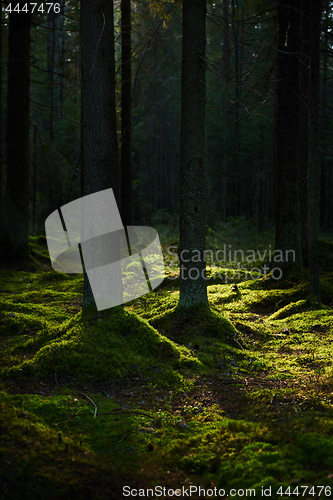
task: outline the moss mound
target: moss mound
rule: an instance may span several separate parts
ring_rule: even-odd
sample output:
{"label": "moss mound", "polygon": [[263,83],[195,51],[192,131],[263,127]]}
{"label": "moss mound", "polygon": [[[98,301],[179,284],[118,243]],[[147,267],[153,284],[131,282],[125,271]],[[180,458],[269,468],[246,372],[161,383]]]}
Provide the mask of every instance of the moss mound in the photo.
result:
{"label": "moss mound", "polygon": [[207,308],[200,308],[187,313],[183,311],[180,312],[175,308],[170,311],[167,311],[151,319],[150,324],[169,338],[174,339],[179,343],[185,343],[198,337],[215,338],[228,343],[232,343],[237,336],[238,332],[229,320],[217,311],[211,310]]}
{"label": "moss mound", "polygon": [[139,318],[136,314],[119,307],[102,313],[91,312],[79,313],[72,319],[65,322],[59,327],[53,327],[49,329],[43,329],[35,336],[27,341],[25,345],[26,349],[34,353],[30,358],[5,370],[5,375],[9,377],[33,375],[40,377],[52,376],[56,373],[58,378],[72,376],[79,382],[94,382],[125,377],[138,377],[147,380],[154,380],[164,385],[171,382],[175,383],[180,382],[182,377],[177,371],[199,363],[188,349],[182,346],[178,346],[173,342],[160,334],[143,319]]}
{"label": "moss mound", "polygon": [[275,313],[270,316],[270,320],[281,319],[286,318],[294,314],[297,314],[307,310],[308,308],[308,300],[300,300],[296,302],[293,302],[280,309]]}

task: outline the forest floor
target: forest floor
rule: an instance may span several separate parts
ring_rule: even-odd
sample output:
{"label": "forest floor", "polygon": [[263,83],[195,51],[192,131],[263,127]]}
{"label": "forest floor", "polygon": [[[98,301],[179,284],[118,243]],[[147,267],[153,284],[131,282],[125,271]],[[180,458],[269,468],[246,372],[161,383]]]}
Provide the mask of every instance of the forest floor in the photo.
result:
{"label": "forest floor", "polygon": [[[208,287],[210,310],[199,310],[187,316],[176,311],[179,294],[174,249],[177,243],[169,226],[161,229],[168,276],[158,289],[124,306],[100,312],[95,310],[81,311],[83,276],[57,273],[51,270],[44,237],[31,238],[31,259],[21,265],[8,266],[0,272],[0,499],[115,499],[140,497],[157,498],[242,498],[251,496],[284,500],[291,497],[312,498],[330,498],[333,485],[333,369],[332,358],[333,336],[333,242],[327,235],[321,241],[321,273],[322,305],[314,310],[307,302],[308,284],[306,279],[275,280],[265,276],[250,280],[244,261],[236,276],[234,262],[221,263],[209,262]],[[208,240],[211,249],[223,248],[222,243],[232,241],[235,248],[268,247],[272,233],[253,235],[245,221],[230,223],[223,235],[211,230]],[[261,269],[263,261],[250,264]]]}

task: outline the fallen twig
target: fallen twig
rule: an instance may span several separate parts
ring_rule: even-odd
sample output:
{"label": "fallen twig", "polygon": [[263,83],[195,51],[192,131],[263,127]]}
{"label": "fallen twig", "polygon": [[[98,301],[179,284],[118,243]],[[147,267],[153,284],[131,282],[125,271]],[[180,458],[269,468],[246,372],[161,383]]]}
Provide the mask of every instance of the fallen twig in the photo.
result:
{"label": "fallen twig", "polygon": [[81,395],[87,398],[94,406],[95,407],[94,418],[96,418],[97,412],[97,406],[93,400],[87,395],[83,393],[78,393]]}
{"label": "fallen twig", "polygon": [[128,434],[125,434],[118,442],[118,444],[125,438]]}
{"label": "fallen twig", "polygon": [[139,368],[139,366],[137,366],[137,369],[139,373],[142,380],[143,380],[144,377],[143,376]]}
{"label": "fallen twig", "polygon": [[245,349],[243,347],[238,340],[234,337],[233,336],[233,340],[239,345],[242,350]]}

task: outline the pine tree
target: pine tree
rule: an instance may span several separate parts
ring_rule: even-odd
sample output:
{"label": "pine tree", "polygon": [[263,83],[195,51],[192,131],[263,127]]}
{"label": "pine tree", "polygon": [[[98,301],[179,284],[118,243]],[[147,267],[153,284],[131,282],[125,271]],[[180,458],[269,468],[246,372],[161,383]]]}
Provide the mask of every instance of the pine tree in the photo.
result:
{"label": "pine tree", "polygon": [[131,0],[122,0],[121,3],[121,212],[124,225],[132,225],[133,221],[132,204],[132,169],[131,160],[132,150],[131,146],[132,108],[131,104],[132,98],[131,91],[132,87],[131,82],[132,76],[131,67],[132,63],[131,44]]}
{"label": "pine tree", "polygon": [[[115,88],[114,35],[113,3],[106,0],[81,0],[81,35],[82,67],[82,169],[83,195],[91,194],[108,188],[112,188],[119,205],[119,174],[116,119]],[[84,306],[94,303],[94,300],[87,276],[85,273]]]}
{"label": "pine tree", "polygon": [[302,266],[301,237],[299,190],[300,177],[297,154],[298,150],[297,146],[299,137],[299,66],[300,0],[290,0],[287,6],[283,1],[279,2],[277,11],[278,15],[278,30],[277,81],[276,139],[276,175],[275,208],[276,229],[275,238],[275,249],[285,256],[287,251],[294,251],[294,261],[288,261],[280,262],[280,267],[288,271]]}
{"label": "pine tree", "polygon": [[309,231],[308,235],[309,245],[310,294],[309,295],[310,301],[315,304],[320,304],[319,264],[319,248],[318,244],[319,232],[319,188],[320,184],[319,167],[319,100],[320,94],[319,90],[320,86],[320,45],[321,19],[322,7],[318,1],[311,0],[310,25],[310,62],[309,85],[309,129],[308,160],[309,164],[308,171],[308,223]]}
{"label": "pine tree", "polygon": [[180,161],[180,244],[179,248],[180,268],[180,288],[179,309],[188,309],[199,306],[208,306],[206,278],[205,248],[206,229],[205,176],[205,143],[206,63],[206,0],[183,0],[182,42],[182,71],[181,106]]}
{"label": "pine tree", "polygon": [[30,22],[31,18],[30,13],[21,10],[25,2],[17,2],[20,12],[12,11],[9,15],[9,33],[7,109],[7,162],[6,185],[3,210],[2,238],[2,255],[15,259],[26,256],[29,251],[28,239],[29,235],[29,175],[30,153],[30,115]]}

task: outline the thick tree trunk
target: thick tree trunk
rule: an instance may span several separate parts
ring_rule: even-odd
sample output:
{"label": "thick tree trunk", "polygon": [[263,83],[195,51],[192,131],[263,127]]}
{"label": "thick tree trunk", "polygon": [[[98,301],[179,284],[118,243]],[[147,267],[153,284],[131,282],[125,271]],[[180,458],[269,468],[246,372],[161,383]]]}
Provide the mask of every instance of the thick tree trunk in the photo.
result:
{"label": "thick tree trunk", "polygon": [[[323,151],[321,163],[321,186],[320,209],[320,227],[327,229],[333,226],[333,212],[332,193],[333,187],[332,176],[333,172],[330,163],[329,159],[330,142],[324,139],[323,144]],[[329,103],[328,97],[330,92],[329,85],[329,72],[330,58],[329,54],[330,46],[330,37],[329,32],[330,28],[331,0],[325,0],[325,19],[324,38],[323,42],[324,46],[323,63],[323,82],[321,102],[322,102],[323,118],[322,125],[323,135],[327,133],[330,129],[330,116],[331,112],[328,105]]]}
{"label": "thick tree trunk", "polygon": [[206,35],[206,0],[183,0],[182,51],[181,120],[180,149],[180,245],[179,249],[180,267],[180,295],[178,308],[187,309],[203,305],[208,307],[207,288],[205,277],[206,267],[204,252],[206,231],[205,186],[205,94],[206,90],[205,75]]}
{"label": "thick tree trunk", "polygon": [[131,86],[131,65],[132,61],[131,52],[131,0],[121,0],[121,60],[122,64],[121,69],[121,212],[124,225],[132,225],[133,221],[132,206],[132,175],[131,156],[132,152],[131,143]]}
{"label": "thick tree trunk", "polygon": [[308,116],[309,82],[309,65],[310,43],[310,0],[301,0],[300,41],[300,55],[299,78],[299,91],[300,95],[299,106],[299,122],[298,145],[298,163],[300,171],[300,205],[302,252],[303,265],[308,267],[308,174]]}
{"label": "thick tree trunk", "polygon": [[53,0],[51,3],[60,5],[60,11],[55,12],[52,7],[47,16],[48,29],[49,31],[47,47],[47,64],[48,80],[49,106],[49,139],[52,143],[54,139],[54,130],[55,120],[61,120],[63,117],[63,111],[65,92],[65,40],[66,36],[65,27],[65,0]]}
{"label": "thick tree trunk", "polygon": [[2,91],[3,87],[2,82],[3,75],[2,64],[2,9],[0,12],[0,235],[1,233],[2,222],[3,200],[3,176],[2,153],[3,149],[2,136],[2,121],[3,117],[2,98]]}
{"label": "thick tree trunk", "polygon": [[308,159],[309,163],[308,178],[308,207],[309,213],[308,217],[309,223],[309,258],[310,280],[310,287],[309,298],[312,303],[316,304],[320,303],[319,262],[319,251],[318,247],[319,229],[319,200],[320,180],[319,169],[320,171],[319,158],[319,108],[320,86],[320,43],[321,15],[322,9],[317,0],[311,0],[311,13],[310,22],[311,38],[310,61],[309,96],[309,142]]}
{"label": "thick tree trunk", "polygon": [[239,9],[239,4],[238,0],[232,0],[233,32],[234,60],[234,94],[233,117],[233,128],[234,132],[233,143],[234,156],[236,179],[236,202],[235,213],[239,216],[243,214],[243,186],[242,188],[243,180],[241,154],[240,120],[240,105],[239,101],[240,97],[241,81],[240,52],[240,33],[237,16]]}
{"label": "thick tree trunk", "polygon": [[[219,209],[221,213],[221,219],[224,223],[226,221],[227,203],[226,205],[227,193],[227,174],[229,141],[228,140],[228,114],[226,110],[222,108],[222,115],[221,119],[222,125],[222,151],[221,170],[218,181],[219,190],[218,203]],[[221,101],[223,106],[227,94],[226,87],[229,83],[231,76],[232,69],[231,68],[231,39],[229,23],[229,0],[223,0],[223,30],[224,34],[223,43],[223,49],[222,68],[224,79],[222,86]]]}
{"label": "thick tree trunk", "polygon": [[[113,3],[108,0],[81,0],[81,40],[82,74],[82,172],[83,194],[88,195],[108,188],[112,188],[119,206],[119,174],[116,121],[115,88],[114,35]],[[95,303],[87,276],[85,273],[84,301],[82,305],[86,306]]]}
{"label": "thick tree trunk", "polygon": [[[29,113],[30,107],[29,103],[30,83],[30,14],[23,12],[18,13],[12,12],[9,16],[9,33],[8,72],[7,115],[7,175],[6,188],[3,211],[2,244],[4,255],[14,258],[19,258],[27,255],[29,251],[28,241],[29,231],[29,165],[30,161],[29,144]],[[26,2],[18,2],[21,9]]]}
{"label": "thick tree trunk", "polygon": [[[284,1],[278,4],[278,12],[279,36],[277,63],[277,100],[276,123],[276,144],[277,148],[276,165],[275,215],[276,219],[275,252],[279,251],[279,267],[287,271],[293,268],[301,268],[302,264],[299,189],[300,178],[297,157],[299,128],[298,124],[299,108],[299,42],[300,22],[299,9],[300,5],[299,0],[290,0],[287,6]],[[290,258],[291,254],[287,251],[294,251],[294,257]]]}
{"label": "thick tree trunk", "polygon": [[[55,138],[55,126],[61,115],[61,107],[59,98],[59,94],[61,86],[61,45],[63,26],[62,26],[64,15],[63,8],[64,10],[63,0],[59,2],[53,1],[53,8],[51,8],[47,16],[48,33],[47,52],[48,91],[49,105],[49,121],[48,125],[49,131],[49,142],[52,144]],[[55,207],[61,205],[62,199],[62,173],[57,162],[52,162],[49,171],[49,189],[48,198],[51,206]],[[60,12],[54,12],[54,4],[60,4]]]}

